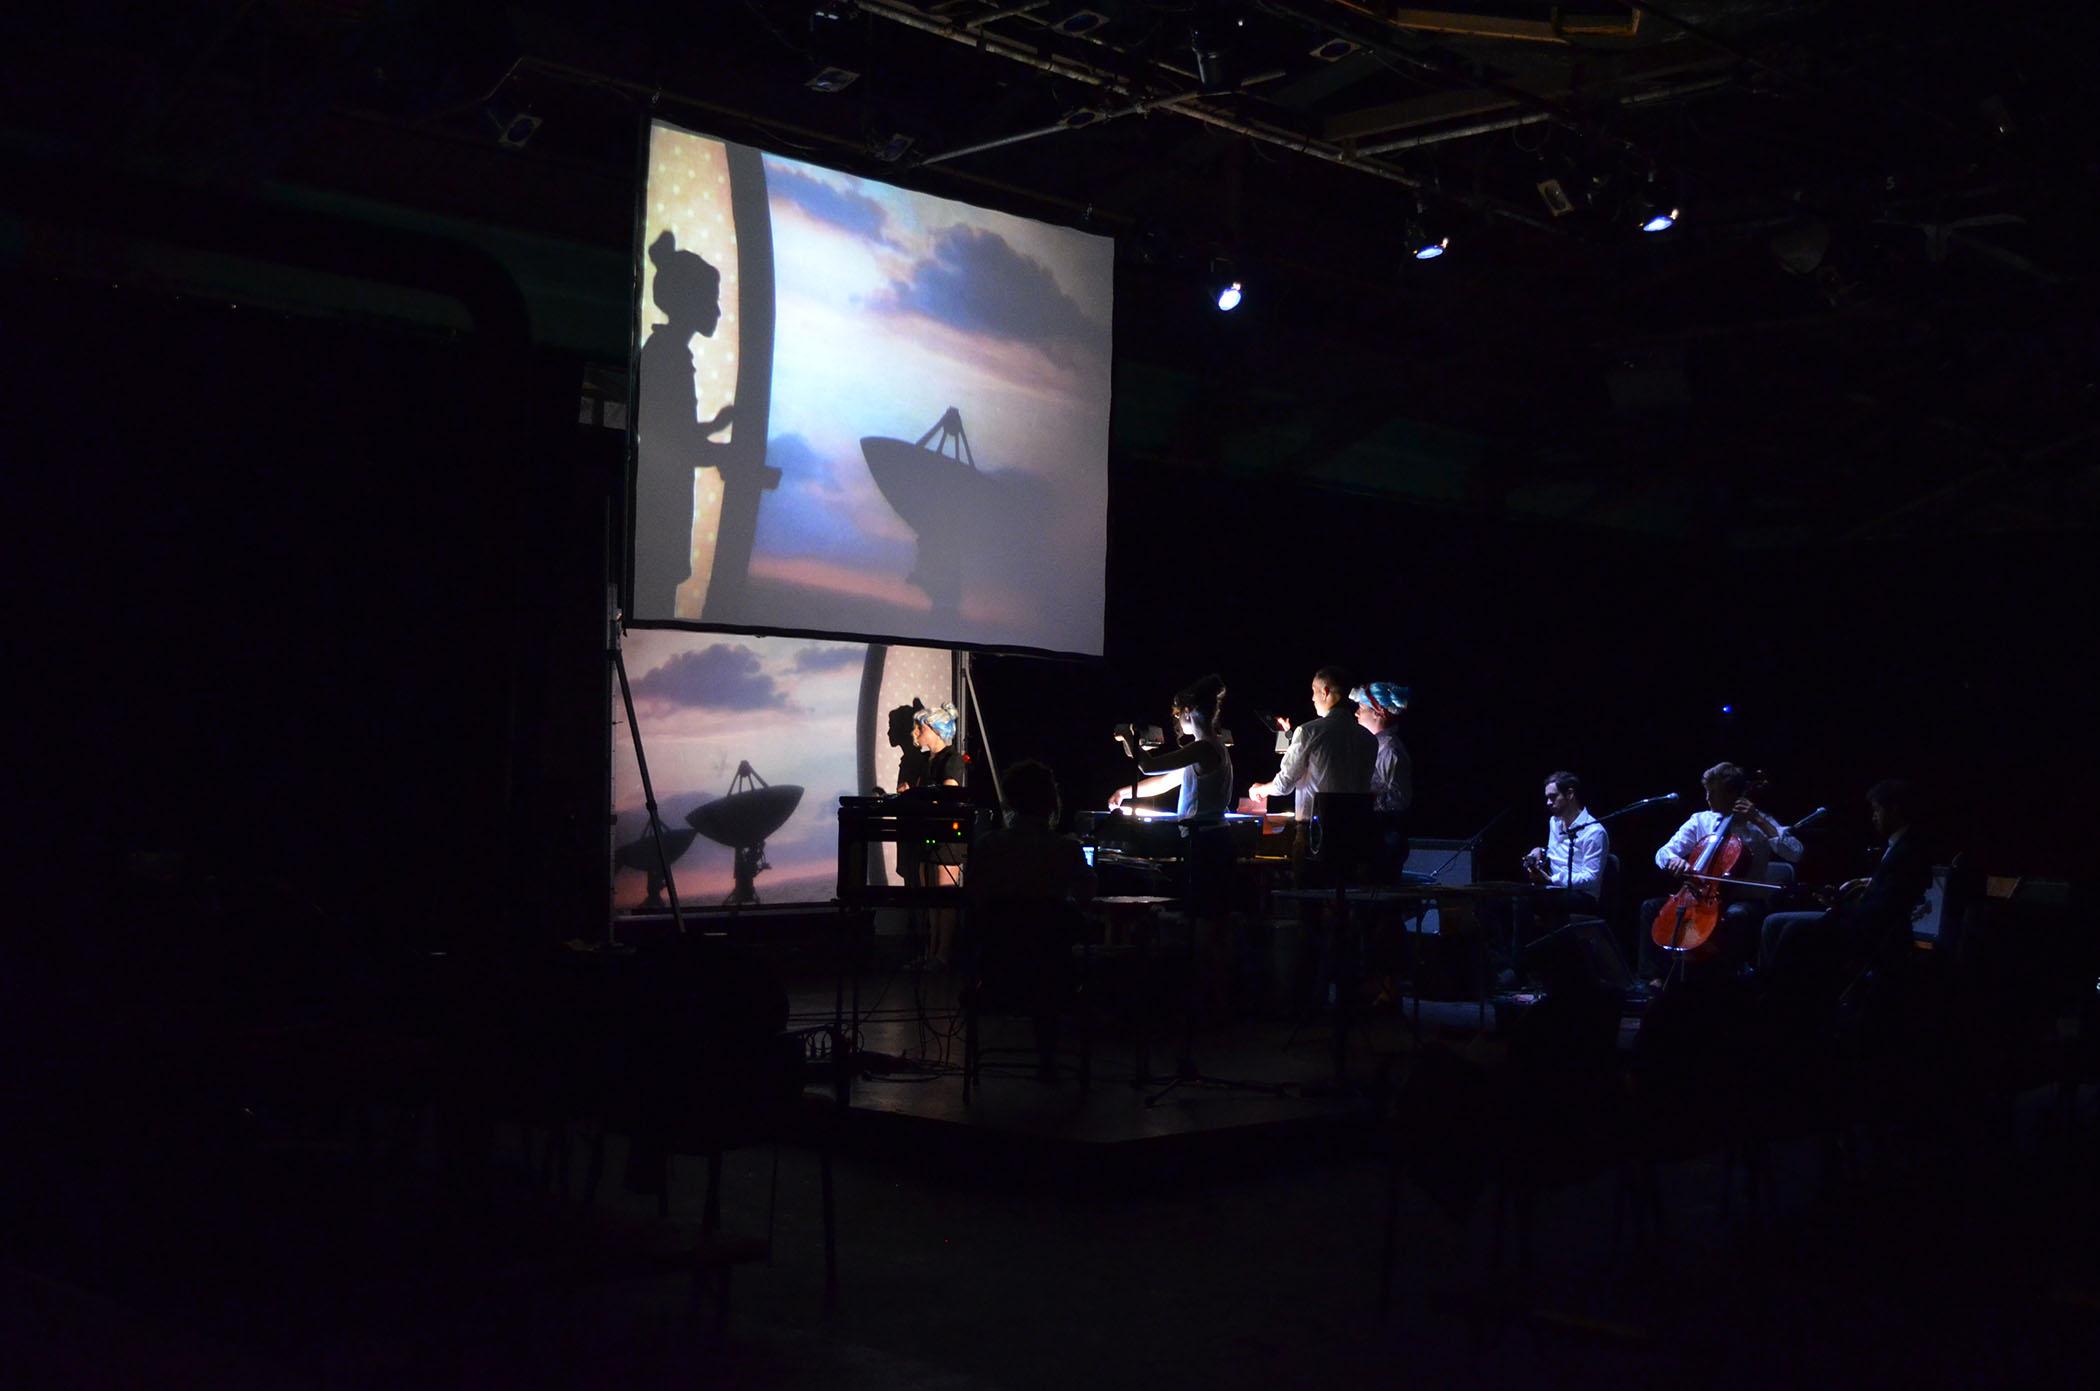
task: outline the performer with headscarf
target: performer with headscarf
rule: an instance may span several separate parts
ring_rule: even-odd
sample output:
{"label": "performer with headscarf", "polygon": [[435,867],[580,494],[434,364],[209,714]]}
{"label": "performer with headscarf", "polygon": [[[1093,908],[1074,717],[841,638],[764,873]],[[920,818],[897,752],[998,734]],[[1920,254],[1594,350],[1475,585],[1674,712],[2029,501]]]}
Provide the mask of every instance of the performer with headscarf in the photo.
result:
{"label": "performer with headscarf", "polygon": [[1408,707],[1409,690],[1381,680],[1351,690],[1350,697],[1357,705],[1357,722],[1376,737],[1377,747],[1372,776],[1372,791],[1375,810],[1387,817],[1404,818],[1411,809],[1413,797],[1411,757],[1397,735],[1397,716]]}
{"label": "performer with headscarf", "polygon": [[953,743],[958,724],[958,709],[951,702],[916,710],[914,717],[914,744],[927,755],[926,772],[920,787],[962,786],[966,767],[963,756]]}
{"label": "performer with headscarf", "polygon": [[[943,788],[960,788],[964,782],[967,764],[954,743],[959,718],[956,706],[950,702],[918,709],[913,716],[913,741],[926,756],[923,780],[910,791],[915,795],[938,795]],[[946,969],[952,962],[959,917],[953,909],[936,908],[928,910],[928,943],[926,953],[913,965],[927,969]],[[956,881],[962,846],[941,845],[917,860],[914,868],[920,884],[932,888]]]}

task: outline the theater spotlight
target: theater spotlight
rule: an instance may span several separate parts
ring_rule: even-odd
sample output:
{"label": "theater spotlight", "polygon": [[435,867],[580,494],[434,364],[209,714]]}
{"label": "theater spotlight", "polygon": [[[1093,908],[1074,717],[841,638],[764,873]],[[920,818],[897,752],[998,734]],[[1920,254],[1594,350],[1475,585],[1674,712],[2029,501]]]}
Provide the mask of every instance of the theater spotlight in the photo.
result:
{"label": "theater spotlight", "polygon": [[1187,35],[1188,48],[1194,61],[1202,91],[1214,93],[1231,90],[1234,86],[1234,53],[1245,18],[1225,15],[1219,5],[1198,5]]}
{"label": "theater spotlight", "polygon": [[1652,234],[1668,231],[1675,226],[1680,216],[1680,207],[1674,192],[1660,180],[1655,169],[1651,166],[1646,181],[1634,202],[1634,224],[1644,233]]}
{"label": "theater spotlight", "polygon": [[1076,37],[1088,34],[1108,24],[1109,17],[1097,10],[1081,8],[1069,11],[1048,25],[1053,31]]}
{"label": "theater spotlight", "polygon": [[1231,260],[1221,257],[1211,259],[1209,270],[1209,287],[1217,309],[1221,312],[1231,312],[1244,301],[1244,287]]}
{"label": "theater spotlight", "polygon": [[834,94],[843,90],[857,80],[860,74],[852,70],[835,66],[827,65],[818,68],[803,84],[811,90],[825,94]]}
{"label": "theater spotlight", "polygon": [[1333,37],[1325,40],[1310,50],[1310,56],[1321,61],[1333,62],[1345,57],[1359,49],[1359,45],[1347,38]]}
{"label": "theater spotlight", "polygon": [[1450,244],[1450,237],[1430,219],[1425,203],[1417,201],[1416,216],[1407,223],[1405,231],[1406,244],[1411,256],[1418,261],[1434,260],[1444,255]]}
{"label": "theater spotlight", "polygon": [[1215,302],[1218,310],[1222,312],[1231,312],[1243,302],[1244,294],[1241,282],[1233,280],[1219,285],[1216,290]]}

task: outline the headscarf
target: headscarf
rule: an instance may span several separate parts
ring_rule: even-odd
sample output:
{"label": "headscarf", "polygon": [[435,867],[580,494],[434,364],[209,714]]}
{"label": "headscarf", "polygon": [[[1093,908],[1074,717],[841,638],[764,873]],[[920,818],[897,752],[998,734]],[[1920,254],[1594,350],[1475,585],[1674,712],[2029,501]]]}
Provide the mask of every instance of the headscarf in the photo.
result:
{"label": "headscarf", "polygon": [[951,702],[928,707],[916,712],[913,717],[915,722],[925,724],[936,732],[944,742],[953,743],[958,721],[957,707]]}
{"label": "headscarf", "polygon": [[1406,709],[1409,702],[1410,689],[1387,682],[1377,681],[1353,689],[1349,694],[1349,698],[1360,705],[1368,704],[1388,716],[1397,715]]}

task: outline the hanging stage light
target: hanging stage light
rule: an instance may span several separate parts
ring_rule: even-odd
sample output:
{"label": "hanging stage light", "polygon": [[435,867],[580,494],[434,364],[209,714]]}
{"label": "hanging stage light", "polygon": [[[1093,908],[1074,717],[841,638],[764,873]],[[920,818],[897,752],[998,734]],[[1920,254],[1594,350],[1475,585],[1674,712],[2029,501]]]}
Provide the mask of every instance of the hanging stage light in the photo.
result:
{"label": "hanging stage light", "polygon": [[1215,299],[1216,307],[1222,312],[1231,312],[1243,302],[1244,294],[1241,282],[1233,280],[1218,286]]}
{"label": "hanging stage light", "polygon": [[1442,226],[1430,218],[1425,201],[1417,200],[1416,215],[1408,223],[1405,230],[1405,240],[1410,255],[1419,262],[1441,258],[1449,248],[1451,239]]}
{"label": "hanging stage light", "polygon": [[1244,287],[1231,260],[1224,257],[1214,257],[1209,264],[1209,291],[1213,297],[1216,308],[1221,312],[1231,312],[1244,301]]}
{"label": "hanging stage light", "polygon": [[1675,226],[1681,214],[1681,209],[1674,190],[1660,179],[1656,169],[1651,166],[1641,193],[1634,199],[1632,220],[1642,233],[1652,234],[1668,231]]}
{"label": "hanging stage light", "polygon": [[1084,8],[1073,8],[1051,21],[1049,26],[1052,31],[1075,37],[1084,36],[1109,24],[1109,16],[1097,10]]}

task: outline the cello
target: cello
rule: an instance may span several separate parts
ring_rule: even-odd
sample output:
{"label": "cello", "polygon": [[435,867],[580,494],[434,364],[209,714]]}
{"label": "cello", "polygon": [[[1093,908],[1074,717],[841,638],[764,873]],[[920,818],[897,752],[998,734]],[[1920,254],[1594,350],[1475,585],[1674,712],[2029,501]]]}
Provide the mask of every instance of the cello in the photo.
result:
{"label": "cello", "polygon": [[[1732,810],[1717,831],[1700,842],[1681,887],[1667,900],[1651,926],[1651,939],[1659,949],[1676,952],[1691,952],[1707,944],[1718,926],[1723,909],[1719,893],[1722,883],[1776,890],[1781,886],[1731,878],[1739,864],[1747,868],[1749,852],[1740,828],[1744,815]],[[1738,800],[1747,799],[1768,785],[1761,775],[1746,787]]]}

